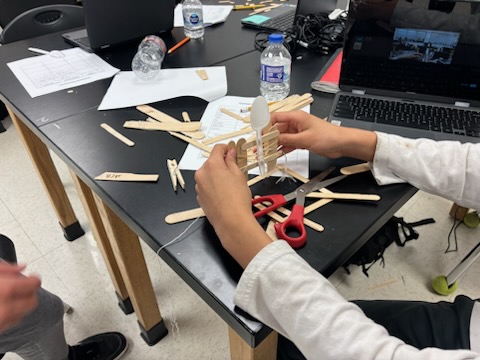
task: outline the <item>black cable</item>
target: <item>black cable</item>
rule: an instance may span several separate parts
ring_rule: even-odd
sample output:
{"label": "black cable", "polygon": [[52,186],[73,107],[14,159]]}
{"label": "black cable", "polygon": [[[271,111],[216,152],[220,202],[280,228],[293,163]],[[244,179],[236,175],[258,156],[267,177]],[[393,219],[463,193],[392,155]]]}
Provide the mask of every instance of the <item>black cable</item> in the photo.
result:
{"label": "black cable", "polygon": [[[444,253],[454,252],[458,251],[458,243],[456,231],[458,227],[463,223],[460,220],[458,224],[456,224],[457,218],[457,213],[460,207],[456,207],[453,219],[453,223],[448,235],[447,242],[447,248]],[[454,237],[454,242],[455,246],[454,249],[450,250],[450,245],[451,247],[450,241],[452,233],[453,231]]]}
{"label": "black cable", "polygon": [[[284,45],[292,55],[295,51],[298,45],[318,53],[327,54],[335,50],[343,45],[346,20],[344,15],[346,11],[333,20],[329,19],[328,14],[318,13],[320,14],[297,15],[292,27],[283,33],[284,37]],[[268,38],[269,32],[258,32],[255,37],[255,48],[262,52],[268,44]]]}

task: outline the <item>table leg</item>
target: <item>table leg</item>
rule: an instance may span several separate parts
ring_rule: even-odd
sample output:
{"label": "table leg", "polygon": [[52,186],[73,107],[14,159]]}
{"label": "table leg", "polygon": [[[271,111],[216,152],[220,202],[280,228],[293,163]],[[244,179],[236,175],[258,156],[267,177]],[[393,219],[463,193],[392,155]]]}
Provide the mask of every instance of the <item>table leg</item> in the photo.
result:
{"label": "table leg", "polygon": [[111,278],[115,288],[120,307],[125,314],[129,314],[133,312],[133,309],[129,295],[111,246],[109,241],[99,213],[91,190],[74,172],[70,170],[72,178],[88,218],[92,231],[93,235],[102,254]]}
{"label": "table leg", "polygon": [[7,108],[9,114],[36,169],[53,206],[60,224],[63,230],[66,239],[72,241],[83,235],[84,232],[79,223],[74,212],[65,190],[46,145],[19,119],[11,109]]}
{"label": "table leg", "polygon": [[163,338],[168,333],[158,307],[148,271],[138,237],[102,200],[98,195],[92,193],[96,203],[100,216],[114,255],[132,302],[133,307],[135,311],[141,331],[141,335],[148,345],[153,345]]}
{"label": "table leg", "polygon": [[231,360],[275,360],[277,355],[277,348],[278,334],[274,331],[270,334],[255,348],[250,347],[230,326],[228,329],[229,333],[230,351],[231,356]]}

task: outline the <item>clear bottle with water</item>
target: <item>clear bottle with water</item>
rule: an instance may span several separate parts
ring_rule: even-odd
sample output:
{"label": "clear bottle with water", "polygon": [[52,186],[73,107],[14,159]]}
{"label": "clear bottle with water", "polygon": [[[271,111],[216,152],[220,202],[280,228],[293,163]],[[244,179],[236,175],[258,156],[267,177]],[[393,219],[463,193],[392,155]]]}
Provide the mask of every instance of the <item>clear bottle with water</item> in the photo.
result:
{"label": "clear bottle with water", "polygon": [[268,46],[264,50],[261,55],[260,62],[261,62],[260,79],[260,94],[268,101],[276,101],[281,100],[287,97],[290,91],[291,57],[290,53],[283,44],[283,34],[270,34]]}
{"label": "clear bottle with water", "polygon": [[132,70],[138,77],[144,80],[151,80],[156,77],[160,70],[167,50],[165,42],[159,37],[155,35],[147,35],[141,42],[138,47],[138,50],[132,61]]}
{"label": "clear bottle with water", "polygon": [[182,4],[182,8],[184,24],[184,31],[186,36],[192,39],[198,39],[203,37],[204,35],[203,8],[202,4],[200,0],[183,0]]}

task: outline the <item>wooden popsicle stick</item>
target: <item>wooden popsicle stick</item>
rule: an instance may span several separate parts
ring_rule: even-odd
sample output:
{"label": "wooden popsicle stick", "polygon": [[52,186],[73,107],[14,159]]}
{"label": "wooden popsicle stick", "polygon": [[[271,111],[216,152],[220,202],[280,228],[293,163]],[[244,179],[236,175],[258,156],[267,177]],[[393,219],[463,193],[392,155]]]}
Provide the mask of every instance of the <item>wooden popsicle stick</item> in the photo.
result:
{"label": "wooden popsicle stick", "polygon": [[[268,133],[264,135],[262,135],[262,142],[266,142],[273,139],[279,135],[279,131],[277,130],[278,131],[273,131]],[[242,145],[242,149],[245,150],[251,147],[256,145],[256,138],[255,140],[251,140]]]}
{"label": "wooden popsicle stick", "polygon": [[366,194],[344,193],[327,193],[313,192],[306,195],[306,196],[310,198],[333,199],[357,200],[374,201],[378,201],[382,198],[379,195],[375,194]]}
{"label": "wooden popsicle stick", "polygon": [[165,218],[165,222],[168,224],[174,224],[185,221],[195,219],[199,217],[204,217],[205,215],[203,209],[199,207],[200,208],[196,208],[184,211],[171,214],[167,215]]}
{"label": "wooden popsicle stick", "polygon": [[301,109],[310,104],[313,102],[313,98],[308,99],[304,100],[303,101],[292,104],[289,105],[279,110],[284,112],[297,110]]}
{"label": "wooden popsicle stick", "polygon": [[225,108],[220,108],[220,112],[221,112],[236,119],[240,121],[245,122],[245,118]]}
{"label": "wooden popsicle stick", "polygon": [[[173,117],[154,108],[148,105],[140,105],[135,108],[145,114],[158,121],[163,123],[167,122],[176,123],[182,123],[182,122]],[[193,132],[184,132],[184,136],[185,135],[198,140],[202,139],[206,136],[203,132],[199,131]]]}
{"label": "wooden popsicle stick", "polygon": [[102,123],[100,126],[113,136],[124,143],[125,144],[131,147],[132,146],[136,145],[135,144],[132,140],[129,139],[125,136],[114,129],[109,125],[105,123]]}
{"label": "wooden popsicle stick", "polygon": [[[305,207],[304,211],[304,215],[306,215],[311,212],[327,204],[332,201],[334,200],[332,199],[321,199]],[[309,181],[310,180],[304,177],[300,174],[288,168],[283,166],[279,166],[283,171],[295,178],[305,183]],[[327,189],[324,188],[319,191],[324,192],[331,193],[331,191]]]}
{"label": "wooden popsicle stick", "polygon": [[304,215],[306,215],[327,204],[334,200],[332,199],[322,199],[320,200],[315,202],[305,207],[304,211]]}
{"label": "wooden popsicle stick", "polygon": [[[285,208],[281,207],[275,210],[279,212],[280,212],[287,216],[283,217],[275,212],[276,211],[269,212],[267,215],[273,219],[280,223],[286,220],[290,214],[292,212],[291,211]],[[321,225],[310,220],[306,218],[304,218],[304,223],[305,225],[310,227],[315,230],[320,232],[324,231],[324,227]],[[262,210],[266,208],[266,206],[262,204],[256,204],[254,205],[257,209]]]}
{"label": "wooden popsicle stick", "polygon": [[253,178],[249,180],[248,180],[247,184],[249,187],[270,176],[274,173],[280,169],[277,168],[275,168],[270,171],[269,171],[262,176],[263,175],[258,175]]}
{"label": "wooden popsicle stick", "polygon": [[340,169],[340,173],[344,175],[350,175],[368,171],[370,171],[370,168],[369,163],[363,163],[354,165],[344,167]]}
{"label": "wooden popsicle stick", "polygon": [[[279,151],[275,153],[266,157],[265,157],[264,161],[266,162],[271,161],[280,157],[284,155],[284,153],[280,151]],[[259,166],[258,162],[254,162],[256,163],[252,163],[244,167],[240,168],[241,171],[245,172],[250,170],[254,168]]]}
{"label": "wooden popsicle stick", "polygon": [[197,75],[203,80],[208,80],[208,75],[206,71],[207,70],[201,69],[197,70],[196,71]]}
{"label": "wooden popsicle stick", "polygon": [[212,151],[212,148],[206,145],[205,145],[198,141],[187,136],[181,134],[177,132],[170,132],[171,135],[176,137],[182,140],[195,146],[200,149],[205,151],[209,153]]}
{"label": "wooden popsicle stick", "polygon": [[[205,137],[204,133],[200,131],[194,132],[186,132],[180,131],[177,133],[181,133],[186,136],[190,138],[192,138],[196,140],[200,140],[204,138]],[[155,123],[159,123],[159,121],[150,117],[149,116],[146,120],[146,122]],[[169,131],[170,135],[172,132]]]}
{"label": "wooden popsicle stick", "polygon": [[253,131],[253,130],[249,125],[243,128],[243,129],[226,134],[221,135],[202,141],[204,145],[206,145],[218,142],[227,139],[247,134]]}
{"label": "wooden popsicle stick", "polygon": [[111,172],[105,172],[95,177],[95,180],[112,181],[124,181],[147,182],[156,182],[160,176],[157,174],[137,174],[133,173]]}
{"label": "wooden popsicle stick", "polygon": [[189,116],[188,112],[184,111],[183,113],[182,111],[182,117],[185,122],[191,122],[190,116]]}
{"label": "wooden popsicle stick", "polygon": [[180,123],[167,123],[155,122],[139,121],[129,120],[131,121],[126,121],[123,125],[124,128],[128,128],[146,130],[172,131],[189,132],[198,130],[201,126],[200,122]]}

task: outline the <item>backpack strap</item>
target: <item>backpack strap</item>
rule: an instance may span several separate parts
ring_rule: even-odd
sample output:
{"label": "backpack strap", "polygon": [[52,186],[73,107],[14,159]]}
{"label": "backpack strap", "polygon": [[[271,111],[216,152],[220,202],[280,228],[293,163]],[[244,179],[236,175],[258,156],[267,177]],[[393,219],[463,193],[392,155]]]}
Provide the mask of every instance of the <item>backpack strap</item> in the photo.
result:
{"label": "backpack strap", "polygon": [[408,223],[404,221],[403,217],[397,217],[393,216],[392,221],[396,222],[398,227],[402,232],[404,236],[405,240],[402,242],[399,235],[398,228],[396,234],[393,234],[395,241],[397,245],[403,247],[407,241],[418,239],[419,235],[414,229],[415,227],[428,224],[435,223],[435,219],[431,218],[424,219],[416,222]]}

